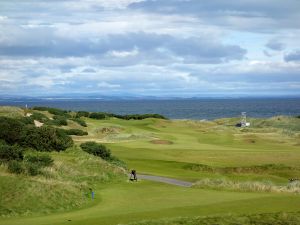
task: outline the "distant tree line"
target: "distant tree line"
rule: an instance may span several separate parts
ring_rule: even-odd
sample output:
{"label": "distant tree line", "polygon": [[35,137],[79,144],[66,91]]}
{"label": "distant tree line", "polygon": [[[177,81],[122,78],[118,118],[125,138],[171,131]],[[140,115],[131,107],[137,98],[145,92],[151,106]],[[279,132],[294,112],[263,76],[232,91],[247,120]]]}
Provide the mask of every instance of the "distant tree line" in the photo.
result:
{"label": "distant tree line", "polygon": [[94,119],[98,119],[100,120],[109,118],[113,117],[125,120],[142,120],[148,118],[153,118],[164,119],[168,119],[162,115],[158,114],[135,114],[121,115],[112,113],[100,112],[92,112],[82,111],[78,111],[76,114],[76,118],[85,117]]}
{"label": "distant tree line", "polygon": [[44,107],[36,106],[31,109],[41,111],[47,111],[52,114],[55,115],[68,117],[72,117],[69,114],[70,111],[54,108],[48,107]]}
{"label": "distant tree line", "polygon": [[168,119],[162,115],[158,114],[135,114],[121,115],[112,113],[102,112],[95,112],[81,111],[77,111],[74,117],[72,117],[71,113],[73,112],[69,111],[55,108],[47,107],[43,107],[37,106],[39,107],[34,107],[31,109],[41,111],[47,111],[52,114],[55,115],[57,120],[63,118],[72,120],[85,127],[86,123],[82,120],[79,118],[84,117],[95,119],[99,119],[100,120],[109,118],[113,117],[126,120],[142,120],[148,118]]}

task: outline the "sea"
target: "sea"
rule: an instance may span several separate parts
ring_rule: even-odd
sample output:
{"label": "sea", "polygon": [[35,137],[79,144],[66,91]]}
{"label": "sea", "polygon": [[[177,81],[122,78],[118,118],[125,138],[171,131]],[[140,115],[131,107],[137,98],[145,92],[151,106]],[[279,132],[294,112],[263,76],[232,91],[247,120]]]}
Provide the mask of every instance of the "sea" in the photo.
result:
{"label": "sea", "polygon": [[300,115],[300,98],[240,98],[236,99],[184,99],[162,100],[113,100],[91,99],[8,99],[0,99],[0,105],[19,106],[23,107],[44,106],[52,107],[75,111],[105,112],[109,112],[117,114],[140,114],[155,113],[163,115],[171,119],[186,119],[207,120],[211,120],[219,118],[232,117],[239,117],[242,112],[246,112],[248,117],[266,118],[280,115],[293,116]]}

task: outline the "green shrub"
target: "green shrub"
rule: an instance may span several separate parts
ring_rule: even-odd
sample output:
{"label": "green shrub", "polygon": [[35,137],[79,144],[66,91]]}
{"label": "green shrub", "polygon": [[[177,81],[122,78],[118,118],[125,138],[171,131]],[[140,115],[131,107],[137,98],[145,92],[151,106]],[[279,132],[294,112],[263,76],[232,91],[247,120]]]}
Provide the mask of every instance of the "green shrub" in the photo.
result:
{"label": "green shrub", "polygon": [[127,169],[127,164],[125,162],[114,156],[110,156],[110,159],[108,160],[110,163],[123,168]]}
{"label": "green shrub", "polygon": [[21,145],[25,147],[29,147],[35,149],[39,151],[62,151],[69,147],[73,146],[73,141],[71,137],[70,137],[64,132],[58,129],[57,129],[50,127],[44,126],[37,128],[33,126],[28,126],[23,129],[23,130],[21,134]]}
{"label": "green shrub", "polygon": [[142,120],[148,118],[154,118],[163,119],[167,119],[167,118],[159,114],[134,114],[130,115],[113,115],[113,117],[114,117],[126,120]]}
{"label": "green shrub", "polygon": [[10,146],[6,144],[1,144],[0,147],[0,161],[2,162],[6,162],[14,160],[19,161],[23,159],[23,149],[18,146],[14,145],[15,146]]}
{"label": "green shrub", "polygon": [[34,120],[38,120],[40,122],[45,123],[50,120],[49,119],[49,118],[43,114],[38,112],[33,112],[31,116],[29,117],[32,118]]}
{"label": "green shrub", "polygon": [[0,117],[0,139],[2,139],[6,141],[6,143],[10,144],[14,144],[20,141],[20,135],[24,126],[24,124],[18,120],[16,119],[4,117]]}
{"label": "green shrub", "polygon": [[48,117],[41,113],[37,112],[33,112],[31,116],[29,116],[23,117],[19,119],[22,123],[27,124],[32,124],[32,125],[34,124],[34,120],[36,120],[43,123],[49,123],[50,119]]}
{"label": "green shrub", "polygon": [[24,117],[23,117],[19,119],[20,122],[26,125],[34,125],[34,119],[30,117],[26,117],[28,116]]}
{"label": "green shrub", "polygon": [[48,124],[51,125],[62,126],[66,126],[68,125],[67,120],[68,119],[64,116],[55,115],[53,118],[53,120],[50,120]]}
{"label": "green shrub", "polygon": [[105,113],[98,112],[94,112],[90,114],[89,117],[93,119],[99,119],[97,120],[106,119],[106,117],[107,117]]}
{"label": "green shrub", "polygon": [[40,174],[40,170],[41,166],[37,164],[33,163],[26,163],[25,165],[27,173],[29,173],[27,174],[31,176],[35,176],[39,174]]}
{"label": "green shrub", "polygon": [[54,139],[53,144],[53,149],[57,151],[62,151],[68,148],[73,146],[73,139],[63,132],[62,133],[59,129],[55,129],[56,138]]}
{"label": "green shrub", "polygon": [[32,108],[33,110],[44,111],[48,111],[49,107],[37,106],[36,106]]}
{"label": "green shrub", "polygon": [[24,172],[24,168],[22,162],[17,161],[15,160],[11,160],[13,161],[9,161],[8,164],[8,168],[9,172],[17,174],[20,174]]}
{"label": "green shrub", "polygon": [[48,112],[54,115],[58,115],[70,117],[68,115],[68,111],[54,108],[50,108],[49,107]]}
{"label": "green shrub", "polygon": [[80,146],[82,149],[90,154],[101,157],[102,159],[109,160],[111,157],[111,153],[109,149],[104,145],[93,142],[84,142],[86,143],[82,143]]}
{"label": "green shrub", "polygon": [[41,173],[41,168],[45,167],[50,166],[53,164],[53,159],[48,155],[44,153],[34,152],[30,152],[25,155],[23,163],[22,172],[26,172],[27,174],[31,176],[35,176]]}
{"label": "green shrub", "polygon": [[55,115],[65,116],[69,117],[68,112],[68,111],[60,109],[48,107],[33,107],[34,110],[43,111],[47,111],[52,114]]}
{"label": "green shrub", "polygon": [[87,127],[87,125],[85,121],[79,118],[71,118],[73,119],[69,119],[84,127]]}
{"label": "green shrub", "polygon": [[154,118],[163,119],[167,119],[167,118],[159,114],[139,114],[121,115],[111,113],[99,112],[92,112],[94,113],[90,113],[89,117],[95,119],[105,119],[111,117],[115,117],[120,119],[129,120],[142,120],[148,118]]}
{"label": "green shrub", "polygon": [[85,117],[89,117],[90,113],[91,112],[83,111],[78,111],[76,114],[76,118]]}
{"label": "green shrub", "polygon": [[78,129],[71,129],[67,130],[64,130],[64,133],[65,131],[67,135],[72,135],[81,136],[88,135],[88,132]]}
{"label": "green shrub", "polygon": [[36,153],[30,153],[25,155],[24,160],[25,162],[37,165],[37,166],[44,167],[51,166],[53,163],[53,159],[47,154],[43,153],[39,153],[35,152]]}

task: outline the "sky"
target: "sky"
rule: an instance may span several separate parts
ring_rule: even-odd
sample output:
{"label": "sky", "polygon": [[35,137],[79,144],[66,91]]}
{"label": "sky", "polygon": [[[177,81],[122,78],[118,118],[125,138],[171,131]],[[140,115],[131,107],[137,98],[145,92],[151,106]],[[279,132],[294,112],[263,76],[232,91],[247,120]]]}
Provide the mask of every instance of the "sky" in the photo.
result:
{"label": "sky", "polygon": [[197,0],[48,0],[0,0],[0,96],[49,96],[80,95],[181,97],[226,97],[249,96],[300,96],[300,0],[241,0],[237,1],[219,0],[202,1]]}

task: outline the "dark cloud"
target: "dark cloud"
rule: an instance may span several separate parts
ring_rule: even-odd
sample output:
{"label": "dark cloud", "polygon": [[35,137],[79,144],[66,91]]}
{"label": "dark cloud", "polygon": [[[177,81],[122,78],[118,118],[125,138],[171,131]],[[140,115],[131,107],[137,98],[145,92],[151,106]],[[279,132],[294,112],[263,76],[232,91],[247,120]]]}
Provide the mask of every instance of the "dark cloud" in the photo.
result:
{"label": "dark cloud", "polygon": [[287,54],[284,56],[284,60],[287,62],[300,62],[300,50],[296,50],[296,51],[291,52]]}
{"label": "dark cloud", "polygon": [[81,72],[88,73],[96,73],[96,70],[92,68],[87,68],[85,69]]}
{"label": "dark cloud", "polygon": [[176,12],[193,14],[197,15],[203,13],[227,14],[230,15],[239,15],[247,17],[265,16],[276,17],[286,17],[292,14],[296,14],[299,12],[300,4],[298,0],[287,0],[283,2],[282,0],[262,0],[260,1],[246,0],[235,1],[221,0],[203,1],[193,0],[144,0],[146,1],[137,2],[133,3],[128,7],[136,9],[144,9],[149,11],[160,12],[178,13]]}
{"label": "dark cloud", "polygon": [[263,50],[264,55],[268,57],[272,57],[273,55],[268,52],[269,51]]}
{"label": "dark cloud", "polygon": [[[261,1],[245,0],[236,1],[220,0],[203,1],[195,0],[146,0],[144,1],[132,3],[129,7],[132,9],[145,10],[143,11],[165,14],[186,14],[199,17],[209,23],[216,24],[224,24],[247,29],[252,27],[264,29],[273,29],[270,27],[261,27],[265,23],[269,23],[272,21],[273,25],[278,25],[283,27],[281,28],[294,27],[300,28],[297,18],[299,19],[300,1],[296,0],[259,0]],[[261,23],[251,24],[247,23],[250,21],[244,19],[252,19],[257,18]],[[234,19],[242,18],[244,20],[234,20]]]}
{"label": "dark cloud", "polygon": [[140,33],[132,33],[113,35],[109,35],[99,38],[96,42],[86,39],[78,40],[58,38],[53,36],[49,39],[43,35],[44,40],[40,40],[36,44],[32,41],[26,40],[25,44],[22,39],[17,43],[11,46],[6,44],[0,44],[0,55],[5,56],[20,56],[43,57],[79,57],[90,56],[109,57],[113,59],[114,55],[107,55],[112,52],[129,52],[134,49],[138,49],[138,53],[132,56],[122,57],[114,61],[123,61],[126,57],[126,63],[130,64],[128,58],[134,59],[134,62],[137,63],[143,60],[150,62],[156,61],[160,59],[176,57],[181,59],[184,63],[219,63],[232,60],[240,60],[245,56],[246,50],[236,45],[225,45],[216,41],[204,39],[200,37],[186,38],[178,38],[168,35],[161,35],[150,33],[138,32]]}
{"label": "dark cloud", "polygon": [[285,47],[285,45],[284,44],[277,40],[270,40],[266,45],[266,47],[272,50],[277,51],[282,51]]}

